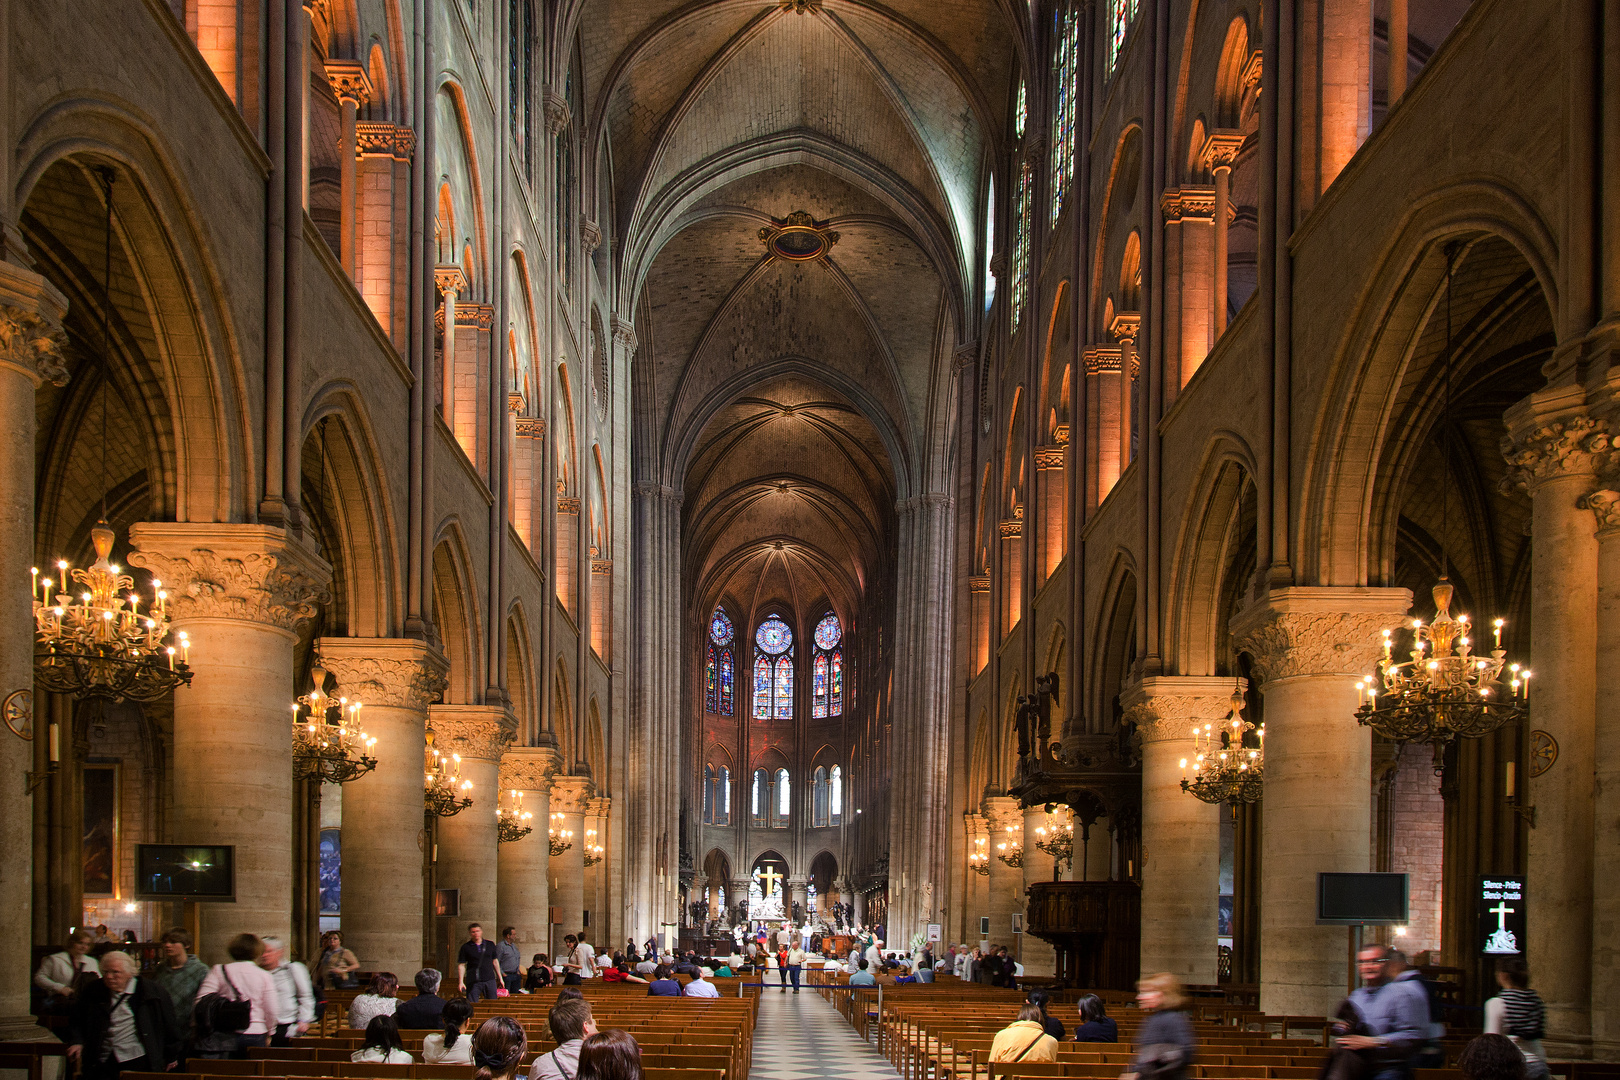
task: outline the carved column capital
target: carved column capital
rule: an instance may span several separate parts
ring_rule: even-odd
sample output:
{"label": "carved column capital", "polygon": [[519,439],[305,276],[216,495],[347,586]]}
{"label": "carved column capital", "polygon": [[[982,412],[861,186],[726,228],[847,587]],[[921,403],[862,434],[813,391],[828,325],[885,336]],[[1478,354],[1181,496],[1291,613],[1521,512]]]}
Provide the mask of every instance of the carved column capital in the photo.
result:
{"label": "carved column capital", "polygon": [[1600,489],[1582,498],[1579,503],[1580,508],[1592,511],[1596,519],[1599,535],[1620,530],[1620,492],[1610,489]]}
{"label": "carved column capital", "polygon": [[610,817],[612,805],[612,797],[600,796],[593,796],[588,801],[586,811],[587,816],[604,822]]}
{"label": "carved column capital", "polygon": [[462,269],[458,266],[451,264],[435,266],[434,275],[434,280],[437,290],[442,294],[458,293],[465,288],[466,283]]}
{"label": "carved column capital", "polygon": [[545,791],[551,786],[552,779],[560,769],[560,759],[555,749],[547,747],[511,747],[500,759],[499,783],[502,790]]}
{"label": "carved column capital", "polygon": [[586,254],[592,254],[600,247],[603,237],[599,224],[595,221],[590,219],[582,219],[580,225],[581,243]]}
{"label": "carved column capital", "polygon": [[515,736],[516,720],[503,706],[436,705],[429,708],[429,726],[435,731],[435,747],[447,754],[459,754],[464,759],[475,759],[499,763]]}
{"label": "carved column capital", "polygon": [[1221,677],[1149,676],[1128,689],[1120,696],[1125,719],[1134,723],[1143,744],[1189,739],[1194,728],[1204,723],[1221,721],[1230,713],[1234,691],[1240,692],[1247,687],[1247,680]]}
{"label": "carved column capital", "polygon": [[543,106],[546,129],[551,135],[556,136],[563,132],[570,123],[571,111],[567,99],[548,87],[544,96]]}
{"label": "carved column capital", "polygon": [[1363,676],[1382,654],[1382,630],[1401,622],[1411,605],[1411,592],[1405,589],[1334,587],[1292,587],[1274,590],[1267,597],[1244,608],[1230,622],[1237,649],[1250,655],[1260,682],[1315,675]]}
{"label": "carved column capital", "polygon": [[595,791],[594,784],[590,777],[572,774],[556,776],[552,779],[550,793],[552,811],[571,814],[586,814]]}
{"label": "carved column capital", "polygon": [[315,642],[320,663],[337,678],[342,693],[361,702],[364,707],[391,707],[423,712],[441,696],[448,683],[448,662],[438,650],[421,641],[410,639],[322,638]]}
{"label": "carved column capital", "polygon": [[1009,824],[1016,830],[1022,828],[1023,810],[1018,799],[1008,796],[992,796],[984,798],[983,813],[991,838],[1004,834]]}
{"label": "carved column capital", "polygon": [[329,600],[330,565],[282,529],[264,525],[165,523],[145,523],[132,526],[130,563],[148,569],[169,594],[177,623],[200,619],[223,619],[267,625],[290,631],[316,614],[317,607]]}
{"label": "carved column capital", "polygon": [[29,379],[36,389],[48,381],[60,387],[70,378],[62,358],[66,339],[61,325],[68,306],[66,298],[43,277],[13,263],[0,261],[0,370],[10,369]]}
{"label": "carved column capital", "polygon": [[620,348],[626,359],[632,358],[638,346],[638,338],[632,321],[623,319],[616,314],[611,317],[611,330],[614,341]]}
{"label": "carved column capital", "polygon": [[1518,486],[1533,496],[1543,483],[1563,477],[1595,473],[1599,455],[1610,448],[1610,437],[1603,423],[1585,416],[1572,416],[1513,432],[1501,439],[1501,450],[1510,468],[1501,485],[1506,492]]}
{"label": "carved column capital", "polygon": [[1211,171],[1222,168],[1230,168],[1234,163],[1245,141],[1245,137],[1241,131],[1217,129],[1211,132],[1200,154],[1201,163],[1204,168]]}
{"label": "carved column capital", "polygon": [[542,418],[534,417],[518,417],[516,423],[516,433],[517,437],[542,438],[546,429],[545,422]]}
{"label": "carved column capital", "polygon": [[1137,340],[1141,324],[1141,315],[1137,313],[1119,313],[1114,319],[1109,331],[1116,341],[1123,343],[1128,341],[1133,343]]}
{"label": "carved column capital", "polygon": [[346,102],[361,108],[371,100],[373,90],[367,70],[358,60],[327,60],[325,64],[326,75],[334,93],[340,103]]}

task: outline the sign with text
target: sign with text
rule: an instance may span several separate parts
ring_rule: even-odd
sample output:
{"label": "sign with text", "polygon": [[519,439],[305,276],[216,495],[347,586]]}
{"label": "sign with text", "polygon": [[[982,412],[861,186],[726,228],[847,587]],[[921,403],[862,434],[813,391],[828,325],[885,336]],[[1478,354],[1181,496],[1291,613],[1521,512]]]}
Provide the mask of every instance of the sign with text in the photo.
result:
{"label": "sign with text", "polygon": [[927,924],[926,939],[929,942],[939,942],[942,937],[942,925],[935,923]]}
{"label": "sign with text", "polygon": [[1478,898],[1480,948],[1483,954],[1497,957],[1524,956],[1526,937],[1526,898],[1523,879],[1510,877],[1483,877],[1480,882]]}

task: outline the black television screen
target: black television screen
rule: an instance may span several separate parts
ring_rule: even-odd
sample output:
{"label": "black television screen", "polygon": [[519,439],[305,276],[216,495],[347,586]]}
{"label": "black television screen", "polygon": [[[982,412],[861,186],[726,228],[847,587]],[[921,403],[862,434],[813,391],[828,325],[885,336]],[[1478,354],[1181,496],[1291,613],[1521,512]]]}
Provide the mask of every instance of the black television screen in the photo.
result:
{"label": "black television screen", "polygon": [[1409,876],[1401,873],[1319,873],[1318,906],[1317,924],[1340,925],[1403,925],[1409,920]]}
{"label": "black television screen", "polygon": [[218,902],[235,902],[234,870],[234,846],[159,845],[137,844],[135,856],[135,900],[184,900]]}

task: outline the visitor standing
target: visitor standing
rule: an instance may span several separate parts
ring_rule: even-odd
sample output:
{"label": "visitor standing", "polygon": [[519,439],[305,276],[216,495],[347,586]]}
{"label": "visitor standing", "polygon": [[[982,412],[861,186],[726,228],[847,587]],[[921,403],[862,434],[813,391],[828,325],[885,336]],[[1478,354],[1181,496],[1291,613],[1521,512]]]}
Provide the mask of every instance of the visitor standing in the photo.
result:
{"label": "visitor standing", "polygon": [[[794,994],[798,994],[800,990],[801,973],[805,958],[805,952],[796,944],[787,952],[786,961],[787,972],[791,977]],[[784,990],[786,981],[784,978]]]}
{"label": "visitor standing", "polygon": [[1396,959],[1385,945],[1370,945],[1359,950],[1357,960],[1359,973],[1365,984],[1351,993],[1349,1000],[1368,1033],[1341,1035],[1336,1044],[1343,1049],[1368,1053],[1373,1065],[1372,1080],[1405,1080],[1410,1077],[1418,1055],[1429,1036],[1430,1017],[1428,995],[1420,981],[1397,979]]}
{"label": "visitor standing", "polygon": [[265,936],[263,940],[264,952],[259,961],[260,966],[270,974],[275,985],[277,1006],[275,1024],[271,1034],[271,1046],[288,1046],[292,1038],[305,1035],[314,1018],[315,998],[309,974],[303,963],[288,959],[284,942],[279,936]]}
{"label": "visitor standing", "polygon": [[169,994],[176,1019],[182,1032],[190,1030],[193,1009],[199,988],[208,971],[208,966],[190,952],[193,936],[184,928],[172,928],[161,937],[162,959],[149,977],[151,981]]}
{"label": "visitor standing", "polygon": [[46,957],[33,977],[34,984],[44,992],[47,1011],[66,1012],[77,990],[100,975],[98,962],[88,954],[93,942],[93,935],[86,930],[75,930],[69,937],[64,950]]}
{"label": "visitor standing", "polygon": [[360,965],[354,953],[343,946],[342,932],[330,931],[321,936],[321,953],[314,971],[316,984],[322,988],[353,987],[357,982],[355,974]]}
{"label": "visitor standing", "polygon": [[85,1080],[116,1080],[123,1071],[163,1071],[172,1067],[178,1056],[181,1034],[168,993],[148,980],[137,979],[135,960],[125,952],[110,952],[102,958],[101,979],[84,987],[73,999],[72,1025],[66,1037],[68,1061],[79,1068]]}
{"label": "visitor standing", "polygon": [[[257,964],[264,951],[263,942],[253,934],[239,934],[226,946],[230,962],[212,967],[198,989],[198,1004],[213,993],[225,999],[250,1002],[249,1024],[232,1038],[221,1038],[203,1056],[215,1055],[245,1058],[247,1047],[266,1046],[278,1011],[274,979]],[[220,1049],[227,1043],[235,1043],[230,1049]],[[219,1036],[229,1036],[228,1032],[213,1032]]]}
{"label": "visitor standing", "polygon": [[468,925],[469,940],[462,945],[458,954],[458,988],[474,1007],[482,998],[494,998],[498,987],[497,948],[494,943],[485,939],[481,925],[476,922]]}
{"label": "visitor standing", "polygon": [[522,975],[521,952],[516,943],[516,934],[515,927],[507,926],[502,932],[501,942],[497,946],[497,964],[502,982],[509,994],[522,992]]}
{"label": "visitor standing", "polygon": [[1183,1080],[1188,1074],[1195,1048],[1195,1038],[1191,1023],[1184,1011],[1185,1001],[1180,982],[1173,974],[1161,973],[1139,980],[1137,999],[1139,1007],[1149,1014],[1136,1033],[1134,1063],[1120,1080]]}
{"label": "visitor standing", "polygon": [[1545,1032],[1545,1005],[1539,993],[1530,988],[1530,973],[1525,960],[1516,957],[1498,960],[1496,967],[1496,980],[1501,989],[1498,995],[1484,1003],[1484,1033],[1508,1037],[1524,1056],[1528,1080],[1546,1080],[1549,1074],[1542,1042]]}

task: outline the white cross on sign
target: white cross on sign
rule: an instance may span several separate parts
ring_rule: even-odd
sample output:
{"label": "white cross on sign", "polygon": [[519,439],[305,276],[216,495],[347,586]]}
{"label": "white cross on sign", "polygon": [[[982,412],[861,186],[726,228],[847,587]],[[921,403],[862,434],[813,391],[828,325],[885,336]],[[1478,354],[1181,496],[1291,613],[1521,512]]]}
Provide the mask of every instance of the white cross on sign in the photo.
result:
{"label": "white cross on sign", "polygon": [[775,894],[778,890],[778,885],[783,876],[776,871],[773,865],[768,864],[756,869],[753,876],[757,880],[761,882],[761,896],[769,896]]}
{"label": "white cross on sign", "polygon": [[1505,918],[1506,914],[1513,913],[1517,909],[1507,908],[1504,901],[1499,901],[1498,907],[1488,909],[1488,913],[1497,914],[1499,922],[1498,931],[1505,930]]}

